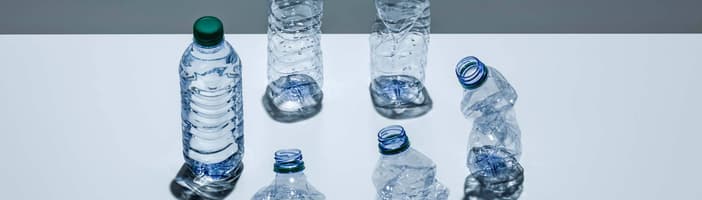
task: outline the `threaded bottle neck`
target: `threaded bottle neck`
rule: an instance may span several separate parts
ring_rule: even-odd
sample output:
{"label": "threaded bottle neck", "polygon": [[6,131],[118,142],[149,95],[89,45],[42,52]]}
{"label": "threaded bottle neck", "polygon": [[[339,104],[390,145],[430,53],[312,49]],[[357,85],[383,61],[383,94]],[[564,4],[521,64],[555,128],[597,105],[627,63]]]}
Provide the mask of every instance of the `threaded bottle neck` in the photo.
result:
{"label": "threaded bottle neck", "polygon": [[468,56],[459,61],[456,67],[456,74],[460,84],[463,88],[468,89],[474,89],[480,87],[484,83],[487,78],[488,72],[488,68],[477,58],[473,56]]}
{"label": "threaded bottle neck", "polygon": [[275,156],[274,171],[278,173],[294,173],[303,171],[305,168],[304,163],[302,159],[302,155],[301,150],[297,149],[282,149],[284,150],[279,150],[275,152]]}
{"label": "threaded bottle neck", "polygon": [[398,125],[393,125],[384,128],[379,131],[378,135],[379,149],[381,154],[386,155],[392,155],[397,154],[403,152],[409,148],[410,146],[409,140],[407,136],[403,127]]}

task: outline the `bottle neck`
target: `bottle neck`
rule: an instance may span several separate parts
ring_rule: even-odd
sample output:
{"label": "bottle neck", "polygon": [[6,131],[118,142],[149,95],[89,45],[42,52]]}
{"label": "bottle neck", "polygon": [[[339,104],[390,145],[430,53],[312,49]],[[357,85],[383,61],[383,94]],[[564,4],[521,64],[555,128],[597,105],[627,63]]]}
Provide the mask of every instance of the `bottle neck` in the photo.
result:
{"label": "bottle neck", "polygon": [[384,128],[379,131],[378,135],[378,139],[379,145],[378,143],[380,153],[384,155],[393,155],[401,153],[406,151],[410,146],[409,140],[406,135],[405,131],[403,127],[398,125],[389,126]]}
{"label": "bottle neck", "polygon": [[473,56],[468,56],[459,61],[456,67],[456,74],[460,84],[465,89],[475,89],[481,86],[486,80],[488,76],[488,68],[477,58]]}
{"label": "bottle neck", "polygon": [[208,46],[202,45],[197,42],[193,42],[192,45],[193,51],[204,54],[212,54],[222,50],[223,48],[224,50],[224,40],[221,41],[221,42],[215,45]]}
{"label": "bottle neck", "polygon": [[275,156],[274,171],[280,174],[295,173],[301,173],[305,169],[304,162],[302,159],[302,152],[298,149],[286,149],[280,150],[275,152]]}

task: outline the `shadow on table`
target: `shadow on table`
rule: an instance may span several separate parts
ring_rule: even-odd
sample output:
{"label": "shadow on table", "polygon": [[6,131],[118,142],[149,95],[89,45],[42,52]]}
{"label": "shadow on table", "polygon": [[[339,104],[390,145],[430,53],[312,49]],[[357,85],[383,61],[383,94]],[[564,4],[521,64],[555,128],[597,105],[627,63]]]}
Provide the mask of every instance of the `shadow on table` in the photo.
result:
{"label": "shadow on table", "polygon": [[523,169],[520,165],[516,165],[516,167],[500,175],[489,175],[493,173],[481,171],[471,174],[466,178],[464,188],[464,196],[463,200],[515,200],[519,198],[522,192],[524,178]]}
{"label": "shadow on table", "polygon": [[176,177],[170,184],[170,189],[175,198],[181,200],[220,200],[225,198],[234,190],[243,169],[243,165],[238,165],[240,166],[235,173],[237,175],[231,178],[214,182],[210,180],[206,180],[201,178],[195,177],[186,164],[183,164]]}

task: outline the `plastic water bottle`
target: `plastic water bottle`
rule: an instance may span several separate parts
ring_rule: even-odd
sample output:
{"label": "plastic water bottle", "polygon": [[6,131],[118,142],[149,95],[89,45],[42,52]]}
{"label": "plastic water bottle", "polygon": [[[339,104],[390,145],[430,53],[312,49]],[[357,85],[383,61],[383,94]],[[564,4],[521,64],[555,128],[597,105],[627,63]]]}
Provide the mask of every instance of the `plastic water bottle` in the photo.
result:
{"label": "plastic water bottle", "polygon": [[381,155],[372,178],[377,191],[377,199],[382,200],[404,200],[408,199],[417,200],[444,200],[448,198],[449,190],[435,179],[436,169],[435,164],[426,156],[410,147],[410,144],[403,127],[396,125],[381,129],[378,134],[379,148]]}
{"label": "plastic water bottle", "polygon": [[474,172],[466,178],[464,188],[464,200],[483,200],[487,199],[498,200],[517,200],[521,194],[523,187],[524,175],[523,169],[516,159],[508,157],[500,162],[494,163],[493,167],[483,170]]}
{"label": "plastic water bottle", "polygon": [[269,0],[270,6],[268,21],[268,76],[269,84],[264,97],[264,105],[269,114],[278,121],[291,122],[311,117],[320,112],[323,95],[321,88],[323,84],[322,52],[320,47],[321,21],[323,6],[322,0]]}
{"label": "plastic water bottle", "polygon": [[180,63],[180,77],[182,113],[183,154],[187,165],[191,174],[177,176],[175,181],[185,187],[193,188],[197,191],[223,190],[231,187],[230,183],[237,180],[241,172],[243,166],[241,162],[244,150],[243,141],[243,121],[242,98],[241,65],[239,57],[231,46],[223,37],[223,26],[220,20],[214,17],[206,16],[197,20],[194,25],[194,42],[185,50]]}
{"label": "plastic water bottle", "polygon": [[470,134],[469,139],[467,165],[472,173],[466,178],[465,187],[465,199],[469,200],[488,199],[515,199],[520,196],[524,177],[522,168],[517,161],[521,154],[521,134],[513,108],[517,98],[516,92],[499,71],[491,67],[487,67],[475,57],[469,56],[460,60],[456,67],[456,74],[460,83],[464,89],[464,97],[461,104],[461,109],[466,118],[474,118],[473,128]]}
{"label": "plastic water bottle", "polygon": [[472,56],[468,56],[459,61],[456,67],[456,74],[460,83],[464,89],[464,97],[461,104],[462,111],[467,118],[474,118],[487,113],[499,112],[503,110],[512,108],[518,97],[516,92],[499,71],[494,68],[486,66],[477,58]]}
{"label": "plastic water bottle", "polygon": [[482,166],[478,163],[474,162],[477,156],[476,152],[483,152],[484,148],[495,149],[499,151],[504,151],[508,156],[519,157],[521,153],[520,130],[516,120],[515,114],[512,108],[517,99],[517,95],[515,91],[499,72],[495,68],[487,67],[476,57],[470,56],[460,60],[456,67],[456,74],[460,83],[464,89],[464,97],[462,101],[461,108],[466,118],[476,117],[474,121],[473,129],[469,137],[469,147],[468,166],[473,171],[478,171]]}
{"label": "plastic water bottle", "polygon": [[275,152],[275,158],[274,171],[276,172],[276,176],[272,184],[261,189],[252,197],[252,200],[321,200],[326,199],[324,195],[316,190],[311,184],[307,182],[307,178],[303,172],[305,167],[302,157],[301,151],[297,149],[286,149],[284,150],[279,150]]}
{"label": "plastic water bottle", "polygon": [[431,110],[432,102],[423,83],[425,75],[430,28],[429,0],[374,0],[378,16],[370,36],[371,56],[371,80],[370,91],[375,109],[383,116],[394,119],[400,119],[420,116]]}

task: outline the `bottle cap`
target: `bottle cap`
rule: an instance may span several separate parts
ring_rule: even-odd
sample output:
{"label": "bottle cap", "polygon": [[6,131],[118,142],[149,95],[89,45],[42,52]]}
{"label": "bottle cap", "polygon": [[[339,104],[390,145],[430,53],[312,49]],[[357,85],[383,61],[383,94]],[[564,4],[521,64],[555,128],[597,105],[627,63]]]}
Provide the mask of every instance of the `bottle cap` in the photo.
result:
{"label": "bottle cap", "polygon": [[221,21],[217,18],[212,16],[205,16],[196,20],[193,26],[193,30],[194,40],[197,44],[204,46],[213,46],[218,44],[223,41],[223,25]]}

